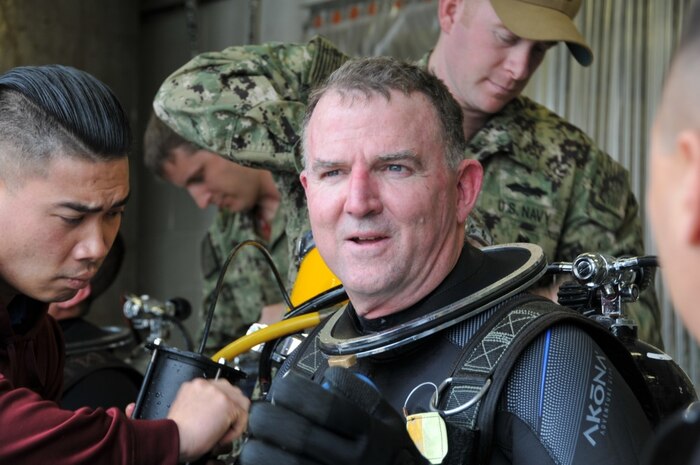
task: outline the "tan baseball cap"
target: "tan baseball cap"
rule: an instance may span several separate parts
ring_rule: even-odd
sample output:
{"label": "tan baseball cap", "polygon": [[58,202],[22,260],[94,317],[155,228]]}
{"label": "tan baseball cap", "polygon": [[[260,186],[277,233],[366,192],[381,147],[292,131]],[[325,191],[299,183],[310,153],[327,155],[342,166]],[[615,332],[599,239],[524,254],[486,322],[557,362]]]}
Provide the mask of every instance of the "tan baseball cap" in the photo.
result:
{"label": "tan baseball cap", "polygon": [[506,27],[515,34],[525,39],[541,41],[564,41],[575,59],[583,66],[589,66],[593,60],[593,54],[589,46],[574,24],[573,20],[580,9],[581,0],[490,0],[495,12]]}

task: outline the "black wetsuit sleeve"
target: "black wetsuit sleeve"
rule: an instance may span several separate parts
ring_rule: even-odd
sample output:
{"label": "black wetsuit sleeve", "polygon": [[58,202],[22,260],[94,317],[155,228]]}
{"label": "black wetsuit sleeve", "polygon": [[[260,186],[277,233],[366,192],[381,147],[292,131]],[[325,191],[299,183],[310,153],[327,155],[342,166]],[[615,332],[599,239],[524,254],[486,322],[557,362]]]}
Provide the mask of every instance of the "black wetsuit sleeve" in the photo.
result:
{"label": "black wetsuit sleeve", "polygon": [[634,394],[602,351],[584,331],[565,325],[550,329],[528,347],[516,364],[503,393],[495,423],[493,464],[508,463],[524,465],[571,464],[608,464],[622,465],[639,463],[641,451],[651,434],[651,427]]}

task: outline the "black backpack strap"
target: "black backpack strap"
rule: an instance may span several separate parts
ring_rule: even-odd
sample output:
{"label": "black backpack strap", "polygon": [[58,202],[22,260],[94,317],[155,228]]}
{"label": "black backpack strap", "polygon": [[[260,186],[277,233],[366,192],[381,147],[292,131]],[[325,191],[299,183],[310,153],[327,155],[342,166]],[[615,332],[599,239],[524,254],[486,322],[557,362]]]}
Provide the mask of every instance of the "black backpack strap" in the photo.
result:
{"label": "black backpack strap", "polygon": [[[629,352],[606,328],[574,311],[537,296],[526,294],[521,294],[502,304],[463,349],[463,354],[448,386],[441,390],[442,400],[438,406],[440,410],[453,411],[445,420],[472,440],[471,454],[476,463],[487,463],[491,453],[495,415],[500,396],[512,369],[522,353],[533,341],[547,329],[557,324],[572,324],[585,330],[600,347],[633,390],[652,423],[659,419],[650,391]],[[449,453],[444,463],[459,463],[465,457],[451,457]]]}
{"label": "black backpack strap", "polygon": [[[480,392],[489,392],[489,397],[494,390],[492,377],[496,368],[500,367],[506,354],[522,331],[540,316],[540,312],[518,307],[536,298],[527,294],[521,294],[502,303],[494,313],[469,340],[462,350],[462,354],[453,372],[449,385],[441,386],[448,390],[445,396],[441,390],[442,400],[438,408],[452,413],[456,409],[461,409],[447,417],[449,422],[461,427],[476,430],[478,416],[482,401]],[[469,402],[473,405],[465,408]]]}
{"label": "black backpack strap", "polygon": [[[312,329],[307,336],[284,363],[278,372],[277,376],[288,371],[292,371],[309,379],[314,379],[326,370],[328,366],[328,362],[327,358],[320,349],[318,334],[323,326],[328,323],[328,318],[324,318],[321,323]],[[338,311],[345,311],[346,305],[343,305]]]}

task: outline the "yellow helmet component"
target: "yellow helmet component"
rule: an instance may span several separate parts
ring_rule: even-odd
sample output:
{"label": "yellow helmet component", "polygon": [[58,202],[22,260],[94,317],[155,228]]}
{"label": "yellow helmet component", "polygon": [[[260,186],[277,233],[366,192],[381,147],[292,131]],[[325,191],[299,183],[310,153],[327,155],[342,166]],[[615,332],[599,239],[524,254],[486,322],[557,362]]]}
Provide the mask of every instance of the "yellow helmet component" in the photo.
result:
{"label": "yellow helmet component", "polygon": [[299,268],[296,280],[292,289],[291,298],[292,304],[296,307],[305,302],[329,290],[342,284],[339,278],[337,278],[324,262],[317,248],[313,247],[302,259]]}

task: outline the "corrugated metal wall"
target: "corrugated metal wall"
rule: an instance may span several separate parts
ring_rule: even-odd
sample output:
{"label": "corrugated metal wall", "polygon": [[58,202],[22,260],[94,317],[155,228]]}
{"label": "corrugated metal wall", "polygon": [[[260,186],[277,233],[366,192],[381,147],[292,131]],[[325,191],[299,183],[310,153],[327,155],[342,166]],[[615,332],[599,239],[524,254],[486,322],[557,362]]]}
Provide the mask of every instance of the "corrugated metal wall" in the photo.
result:
{"label": "corrugated metal wall", "polygon": [[[560,46],[551,51],[526,90],[527,94],[566,118],[592,136],[599,146],[629,169],[633,188],[643,210],[647,169],[648,133],[667,67],[682,28],[683,16],[691,0],[585,0],[577,19],[581,32],[589,41],[595,55],[594,63],[588,68],[582,68],[569,57],[566,47]],[[335,0],[311,5],[306,35],[323,34],[351,55],[387,54],[415,60],[430,49],[437,37],[436,0]],[[657,292],[662,305],[663,335],[667,351],[684,368],[696,385],[700,387],[700,363],[698,346],[685,330],[673,311],[661,280],[657,278]],[[655,253],[650,230],[645,219],[647,252]]]}
{"label": "corrugated metal wall", "polygon": [[[645,242],[648,253],[655,253],[652,234],[644,210],[648,152],[648,137],[667,68],[681,31],[684,14],[691,0],[586,0],[576,20],[595,53],[595,61],[589,69],[579,67],[567,55],[566,48],[560,47],[547,58],[528,88],[527,93],[586,131],[608,153],[629,169],[633,189],[642,207],[641,212],[645,227]],[[699,349],[674,313],[662,280],[657,277],[657,291],[662,308],[663,334],[667,352],[684,368],[696,385],[700,387],[700,370]]]}

